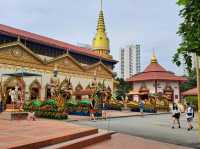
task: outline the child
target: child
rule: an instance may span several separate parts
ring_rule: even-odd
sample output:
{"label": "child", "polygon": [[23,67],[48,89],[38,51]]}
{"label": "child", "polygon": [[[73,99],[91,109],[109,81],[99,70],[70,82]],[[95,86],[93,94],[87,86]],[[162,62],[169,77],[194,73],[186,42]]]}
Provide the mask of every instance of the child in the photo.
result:
{"label": "child", "polygon": [[186,113],[187,123],[187,127],[188,129],[186,130],[191,131],[189,130],[193,129],[192,123],[194,116],[194,111],[192,106],[188,103],[187,104],[187,109]]}
{"label": "child", "polygon": [[179,110],[177,105],[175,104],[173,104],[172,111],[172,118],[173,120],[172,125],[172,129],[174,129],[175,121],[177,121],[179,129],[180,127],[181,129],[180,124],[180,112],[181,114],[180,110]]}

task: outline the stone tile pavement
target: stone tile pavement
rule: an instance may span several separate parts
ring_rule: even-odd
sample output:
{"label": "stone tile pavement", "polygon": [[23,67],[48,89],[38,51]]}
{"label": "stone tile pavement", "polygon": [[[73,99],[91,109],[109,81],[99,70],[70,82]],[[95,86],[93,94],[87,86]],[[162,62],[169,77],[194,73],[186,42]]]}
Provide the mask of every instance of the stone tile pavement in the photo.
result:
{"label": "stone tile pavement", "polygon": [[[115,110],[107,110],[107,114],[108,118],[113,118],[128,117],[137,116],[141,116],[140,112],[133,112],[126,110],[119,111]],[[73,115],[69,115],[69,119],[66,121],[70,121],[68,122],[73,121],[88,120],[89,120],[89,116],[81,116]],[[144,116],[152,115],[161,114],[165,114],[169,112],[159,112],[157,113],[144,113]]]}
{"label": "stone tile pavement", "polygon": [[73,124],[60,121],[56,121],[39,119],[35,121],[21,120],[16,121],[4,120],[0,120],[0,149],[8,148],[22,145],[32,143],[48,140],[56,138],[68,136],[79,133],[92,130],[96,130],[95,128],[84,126],[80,126]]}
{"label": "stone tile pavement", "polygon": [[83,149],[192,149],[190,148],[189,148],[181,146],[171,144],[159,142],[157,141],[149,140],[133,136],[131,136],[123,134],[117,133],[118,134],[113,134],[111,140],[109,140],[96,144],[89,146]]}

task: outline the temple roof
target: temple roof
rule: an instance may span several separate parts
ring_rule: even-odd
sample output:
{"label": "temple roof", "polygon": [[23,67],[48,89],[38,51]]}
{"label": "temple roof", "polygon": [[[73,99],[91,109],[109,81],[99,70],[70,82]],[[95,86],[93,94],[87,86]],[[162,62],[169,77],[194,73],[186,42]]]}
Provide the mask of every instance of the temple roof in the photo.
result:
{"label": "temple roof", "polygon": [[89,49],[76,46],[65,42],[54,39],[40,35],[33,33],[29,32],[19,29],[18,29],[8,26],[1,24],[0,25],[0,33],[1,33],[12,36],[16,37],[20,37],[20,38],[25,40],[30,41],[41,44],[47,45],[49,46],[63,49],[75,52],[85,55],[87,55],[98,58],[103,59],[109,61],[116,62],[118,61],[107,59],[105,58],[100,56],[100,55]]}
{"label": "temple roof", "polygon": [[145,72],[166,72],[167,70],[158,63],[152,63],[146,67],[144,71]]}
{"label": "temple roof", "polygon": [[181,94],[184,96],[197,96],[197,87],[195,88],[193,88],[186,91]]}
{"label": "temple roof", "polygon": [[137,82],[144,81],[159,80],[176,81],[184,82],[188,80],[185,77],[177,76],[172,72],[168,71],[157,62],[157,58],[156,60],[154,55],[154,59],[151,59],[151,63],[147,66],[143,72],[136,74],[132,76],[128,79],[126,80],[129,82]]}

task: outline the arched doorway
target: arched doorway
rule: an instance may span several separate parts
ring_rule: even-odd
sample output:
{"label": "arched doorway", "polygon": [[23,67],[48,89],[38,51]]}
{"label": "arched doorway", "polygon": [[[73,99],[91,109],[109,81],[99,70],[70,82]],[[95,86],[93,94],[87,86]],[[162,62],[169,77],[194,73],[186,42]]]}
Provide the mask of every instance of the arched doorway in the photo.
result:
{"label": "arched doorway", "polygon": [[21,97],[23,101],[25,97],[25,83],[23,79],[24,78],[18,77],[8,77],[6,81],[4,83],[3,87],[4,91],[3,91],[5,96],[6,104],[11,104],[11,96],[9,94],[10,90],[16,89],[14,88],[17,86],[19,91],[21,92]]}
{"label": "arched doorway", "polygon": [[[81,91],[82,89],[83,91],[83,88],[80,82],[79,82],[75,88],[75,91],[76,93]],[[76,95],[76,99],[81,100],[82,99],[82,95]]]}
{"label": "arched doorway", "polygon": [[174,102],[174,91],[170,85],[166,85],[166,86],[163,92],[163,95],[168,101],[173,102]]}
{"label": "arched doorway", "polygon": [[139,93],[140,97],[139,95],[140,100],[148,100],[149,98],[149,90],[146,86],[146,84],[142,84],[139,90]]}
{"label": "arched doorway", "polygon": [[40,99],[41,91],[41,85],[37,79],[35,80],[31,83],[31,84],[29,88],[30,96],[30,100],[33,100]]}

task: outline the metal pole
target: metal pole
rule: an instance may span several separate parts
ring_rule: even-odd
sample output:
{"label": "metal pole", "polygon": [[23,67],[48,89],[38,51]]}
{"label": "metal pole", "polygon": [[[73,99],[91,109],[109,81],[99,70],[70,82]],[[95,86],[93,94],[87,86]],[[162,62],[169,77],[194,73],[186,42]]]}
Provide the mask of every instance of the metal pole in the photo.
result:
{"label": "metal pole", "polygon": [[198,118],[199,132],[199,136],[200,134],[200,82],[199,67],[199,58],[195,52],[195,58],[196,72],[197,82],[197,86],[198,100]]}
{"label": "metal pole", "polygon": [[[43,86],[42,75],[39,77],[41,78],[41,82],[40,95],[40,101],[42,101],[42,96]],[[45,72],[44,71],[44,73],[45,73]],[[45,76],[45,75],[44,74],[44,76]]]}

